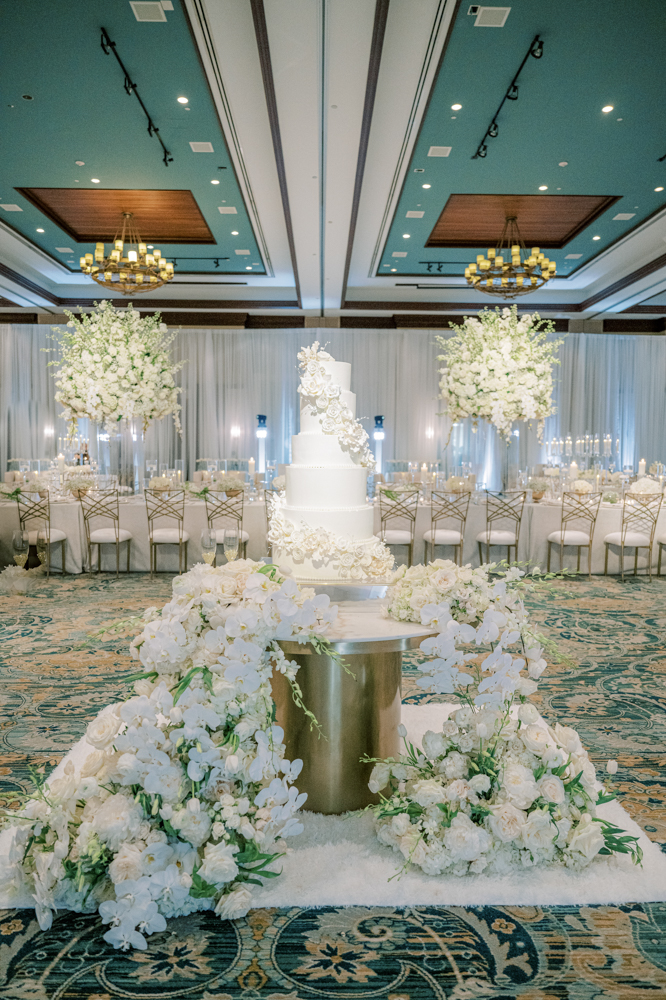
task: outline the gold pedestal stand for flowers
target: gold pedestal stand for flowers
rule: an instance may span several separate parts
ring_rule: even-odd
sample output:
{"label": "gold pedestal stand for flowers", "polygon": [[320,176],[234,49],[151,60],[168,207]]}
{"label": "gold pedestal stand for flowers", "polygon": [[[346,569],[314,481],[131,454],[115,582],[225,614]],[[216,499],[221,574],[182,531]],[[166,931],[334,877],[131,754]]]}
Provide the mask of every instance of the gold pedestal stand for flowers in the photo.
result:
{"label": "gold pedestal stand for flowers", "polygon": [[327,635],[336,654],[340,654],[353,677],[331,656],[317,653],[312,646],[286,641],[279,643],[283,651],[301,665],[297,677],[307,709],[314,714],[324,733],[321,737],[300,708],[295,705],[289,685],[282,674],[274,674],[272,684],[278,723],[284,730],[288,759],[302,758],[304,767],[297,781],[298,790],[309,794],[304,809],[329,814],[337,814],[361,808],[379,800],[367,787],[373,765],[359,763],[362,756],[381,758],[400,755],[400,742],[397,730],[400,723],[402,656],[404,651],[416,648],[433,631],[411,623],[398,622],[382,617],[379,600],[340,603],[340,615],[334,631]]}

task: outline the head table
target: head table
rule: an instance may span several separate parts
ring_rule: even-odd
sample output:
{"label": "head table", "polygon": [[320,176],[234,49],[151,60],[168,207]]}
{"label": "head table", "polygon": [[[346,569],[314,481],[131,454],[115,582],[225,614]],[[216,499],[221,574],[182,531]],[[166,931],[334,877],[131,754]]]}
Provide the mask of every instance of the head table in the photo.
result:
{"label": "head table", "polygon": [[[547,536],[561,527],[561,505],[557,500],[525,504],[518,548],[518,561],[545,569],[547,558]],[[51,525],[66,533],[66,572],[79,573],[86,569],[87,559],[84,523],[80,502],[72,499],[51,501]],[[120,527],[132,532],[131,571],[149,572],[149,540],[145,501],[142,496],[120,499]],[[258,560],[268,555],[265,504],[263,500],[253,500],[244,504],[243,528],[249,535],[247,558]],[[621,528],[622,505],[603,503],[599,509],[592,551],[592,573],[604,572],[604,536]],[[207,525],[205,504],[201,501],[188,501],[185,505],[184,530],[189,533],[188,566],[201,561],[201,532]],[[485,502],[474,497],[469,507],[463,551],[463,563],[479,564],[476,535],[485,530]],[[13,563],[12,533],[19,528],[17,504],[10,501],[0,503],[0,566]],[[417,513],[414,552],[414,563],[423,562],[425,553],[423,535],[430,527],[430,504],[420,502]],[[178,546],[159,545],[158,571],[178,572]],[[102,570],[115,571],[115,547],[110,545],[102,548]],[[618,548],[611,546],[608,573],[619,574]],[[565,566],[575,569],[576,549],[565,547]],[[666,534],[666,510],[662,508],[655,537]],[[506,548],[491,547],[491,560],[507,559]],[[559,545],[553,545],[551,569],[559,570]],[[406,547],[395,547],[396,565],[406,561]],[[625,572],[633,572],[633,549],[625,553]],[[436,558],[453,558],[453,549],[437,547]],[[60,549],[54,546],[52,569],[60,569]],[[647,554],[644,548],[639,555],[639,569],[645,570]],[[375,533],[380,531],[379,508],[375,505]],[[581,560],[581,572],[587,572],[587,558],[584,550]],[[657,547],[655,543],[652,554],[652,565],[656,569]],[[224,558],[220,547],[217,561],[222,562]],[[123,547],[120,565],[125,566]],[[92,555],[96,561],[96,545]]]}

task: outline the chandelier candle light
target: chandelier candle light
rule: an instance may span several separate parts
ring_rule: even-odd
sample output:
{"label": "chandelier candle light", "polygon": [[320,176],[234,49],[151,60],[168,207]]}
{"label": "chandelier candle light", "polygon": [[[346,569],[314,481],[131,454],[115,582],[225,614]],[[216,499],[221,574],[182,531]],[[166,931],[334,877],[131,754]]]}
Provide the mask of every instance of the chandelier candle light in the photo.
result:
{"label": "chandelier candle light", "polygon": [[[94,254],[88,253],[80,258],[80,267],[83,272],[90,275],[98,284],[127,295],[153,290],[171,281],[174,276],[174,264],[163,259],[159,249],[148,249],[132,223],[133,213],[124,212],[121,233],[116,233],[112,251],[105,257],[105,244],[97,241]],[[134,245],[137,249],[125,249]]]}
{"label": "chandelier candle light", "polygon": [[468,285],[488,294],[510,298],[529,293],[541,287],[556,275],[556,262],[549,260],[536,246],[528,253],[519,231],[516,217],[507,217],[497,248],[489,248],[486,257],[481,254],[477,256],[477,261],[465,267],[465,275]]}

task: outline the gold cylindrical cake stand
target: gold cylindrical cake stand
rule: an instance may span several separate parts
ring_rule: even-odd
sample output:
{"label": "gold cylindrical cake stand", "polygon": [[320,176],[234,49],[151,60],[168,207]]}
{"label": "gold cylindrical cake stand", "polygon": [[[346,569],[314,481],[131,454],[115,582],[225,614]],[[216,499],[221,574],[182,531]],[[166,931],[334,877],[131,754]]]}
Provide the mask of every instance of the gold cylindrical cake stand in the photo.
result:
{"label": "gold cylindrical cake stand", "polygon": [[283,652],[301,665],[297,677],[306,707],[314,714],[326,738],[318,737],[316,729],[310,729],[310,721],[293,701],[290,686],[282,674],[274,674],[272,683],[278,723],[284,730],[288,759],[303,759],[303,769],[296,783],[299,791],[309,794],[304,809],[329,814],[336,814],[361,808],[380,799],[368,790],[368,781],[373,765],[359,763],[362,756],[381,758],[400,754],[400,743],[397,729],[400,722],[402,656],[404,651],[416,648],[431,631],[415,625],[395,622],[382,617],[374,601],[366,601],[341,611],[340,621],[330,639],[332,646],[355,676],[351,676],[330,656],[316,653],[310,644],[304,645],[289,641],[280,642]]}

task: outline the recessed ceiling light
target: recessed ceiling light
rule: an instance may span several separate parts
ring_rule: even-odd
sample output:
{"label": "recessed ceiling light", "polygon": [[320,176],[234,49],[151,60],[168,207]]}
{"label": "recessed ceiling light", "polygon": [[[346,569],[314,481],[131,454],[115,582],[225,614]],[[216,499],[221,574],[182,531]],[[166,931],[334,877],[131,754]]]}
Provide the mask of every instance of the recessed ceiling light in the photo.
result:
{"label": "recessed ceiling light", "polygon": [[231,235],[239,235],[239,232],[237,231],[233,231],[232,230]]}
{"label": "recessed ceiling light", "polygon": [[246,266],[246,270],[250,270],[253,268],[250,266]]}
{"label": "recessed ceiling light", "polygon": [[614,108],[610,105],[607,105],[602,108],[602,113],[607,113],[611,112]]}
{"label": "recessed ceiling light", "polygon": [[85,162],[83,161],[75,161],[75,163],[77,166],[81,166],[85,165]]}
{"label": "recessed ceiling light", "polygon": [[546,185],[541,185],[543,186],[539,186],[539,190],[542,191],[544,191],[548,189]]}
{"label": "recessed ceiling light", "polygon": [[153,245],[147,245],[147,249],[152,249],[154,248]]}
{"label": "recessed ceiling light", "polygon": [[601,237],[597,235],[595,236],[593,236],[592,239],[596,241],[599,240],[600,240]]}
{"label": "recessed ceiling light", "polygon": [[395,268],[391,268],[392,273],[393,272],[396,272],[397,269]]}
{"label": "recessed ceiling light", "polygon": [[460,110],[462,109],[462,105],[458,103],[451,106],[451,109],[455,111]]}
{"label": "recessed ceiling light", "polygon": [[661,186],[654,188],[655,192],[660,192],[664,190],[664,187],[662,186]]}
{"label": "recessed ceiling light", "polygon": [[188,98],[182,96],[177,98],[178,103],[185,104],[189,103],[188,102]]}
{"label": "recessed ceiling light", "polygon": [[431,185],[429,184],[424,184],[421,186],[425,189],[430,189],[431,187]]}
{"label": "recessed ceiling light", "polygon": [[96,178],[92,178],[91,181],[93,183],[100,183],[100,180]]}
{"label": "recessed ceiling light", "polygon": [[568,166],[568,161],[562,161],[557,164],[561,167],[565,167]]}
{"label": "recessed ceiling light", "polygon": [[403,238],[408,239],[406,238],[410,238],[410,234],[403,234]]}
{"label": "recessed ceiling light", "polygon": [[43,233],[46,231],[42,228],[38,228],[37,227],[36,232]]}
{"label": "recessed ceiling light", "polygon": [[616,120],[619,122],[623,121],[623,118],[617,118]]}
{"label": "recessed ceiling light", "polygon": [[220,181],[217,179],[212,179],[210,184],[219,185]]}

